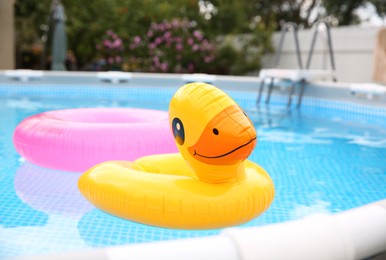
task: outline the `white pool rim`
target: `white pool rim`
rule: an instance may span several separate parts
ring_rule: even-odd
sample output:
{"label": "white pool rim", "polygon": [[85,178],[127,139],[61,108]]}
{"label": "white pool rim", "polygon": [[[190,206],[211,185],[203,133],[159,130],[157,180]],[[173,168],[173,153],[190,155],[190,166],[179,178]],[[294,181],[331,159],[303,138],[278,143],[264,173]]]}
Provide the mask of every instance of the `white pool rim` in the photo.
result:
{"label": "white pool rim", "polygon": [[67,260],[95,259],[99,260],[154,259],[183,260],[210,259],[235,260],[252,260],[256,259],[273,260],[279,259],[300,260],[304,259],[323,260],[342,260],[365,259],[375,256],[386,257],[386,199],[378,202],[373,203],[340,213],[331,215],[325,214],[317,214],[309,216],[303,219],[258,227],[246,228],[226,228],[219,235],[200,238],[193,238],[119,246],[88,250],[72,253],[66,253],[55,255],[37,256],[23,259],[45,260],[52,259]]}
{"label": "white pool rim", "polygon": [[[178,88],[184,84],[197,81],[209,83],[225,90],[231,90],[250,91],[257,92],[260,84],[261,80],[258,76],[230,76],[203,74],[179,74],[157,73],[117,72],[113,71],[105,72],[73,72],[51,71],[23,70],[0,70],[0,84],[29,84],[33,85],[40,84],[72,85],[71,84],[88,86],[103,85],[108,84],[121,87],[163,87]],[[313,97],[318,98],[352,102],[353,103],[374,106],[386,107],[386,86],[370,82],[358,83],[323,81],[307,82],[304,94],[305,97]],[[276,90],[273,94],[288,96],[291,84],[280,83],[275,86]],[[295,89],[294,96],[300,94]]]}

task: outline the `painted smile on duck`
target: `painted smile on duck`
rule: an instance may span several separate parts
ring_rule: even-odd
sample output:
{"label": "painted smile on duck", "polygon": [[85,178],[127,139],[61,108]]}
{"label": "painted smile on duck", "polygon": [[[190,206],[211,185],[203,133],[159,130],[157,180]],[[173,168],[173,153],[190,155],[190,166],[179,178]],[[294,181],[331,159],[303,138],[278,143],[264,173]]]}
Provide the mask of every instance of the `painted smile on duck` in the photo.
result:
{"label": "painted smile on duck", "polygon": [[[257,140],[256,132],[250,121],[243,112],[237,105],[232,105],[222,111],[213,118],[206,126],[202,134],[196,144],[188,148],[189,153],[196,159],[201,162],[214,165],[230,165],[245,160],[250,155],[256,144]],[[235,122],[239,122],[236,125]]]}

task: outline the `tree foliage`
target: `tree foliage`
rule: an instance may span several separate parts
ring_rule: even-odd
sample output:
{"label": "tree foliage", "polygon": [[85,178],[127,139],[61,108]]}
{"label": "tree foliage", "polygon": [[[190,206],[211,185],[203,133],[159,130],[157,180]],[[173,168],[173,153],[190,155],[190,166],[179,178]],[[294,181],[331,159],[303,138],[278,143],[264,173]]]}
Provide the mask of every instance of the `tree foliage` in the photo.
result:
{"label": "tree foliage", "polygon": [[360,22],[359,18],[355,12],[359,7],[364,7],[368,4],[372,4],[375,8],[378,15],[382,17],[386,16],[386,0],[349,0],[351,1],[345,0],[322,0],[326,13],[336,18],[337,18],[339,25],[345,25],[356,24]]}

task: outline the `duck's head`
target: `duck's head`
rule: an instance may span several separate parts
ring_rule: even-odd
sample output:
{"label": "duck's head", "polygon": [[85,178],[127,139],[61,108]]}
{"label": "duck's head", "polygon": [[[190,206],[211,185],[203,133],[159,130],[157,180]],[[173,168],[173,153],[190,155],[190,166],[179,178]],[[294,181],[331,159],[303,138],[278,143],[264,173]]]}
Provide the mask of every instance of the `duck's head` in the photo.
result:
{"label": "duck's head", "polygon": [[209,182],[220,182],[235,178],[236,171],[239,171],[239,165],[250,155],[256,144],[257,140],[257,135],[252,123],[244,112],[229,96],[219,89],[211,85],[203,83],[191,83],[183,86],[177,91],[170,102],[169,113],[169,120],[177,146],[180,152],[199,178]]}

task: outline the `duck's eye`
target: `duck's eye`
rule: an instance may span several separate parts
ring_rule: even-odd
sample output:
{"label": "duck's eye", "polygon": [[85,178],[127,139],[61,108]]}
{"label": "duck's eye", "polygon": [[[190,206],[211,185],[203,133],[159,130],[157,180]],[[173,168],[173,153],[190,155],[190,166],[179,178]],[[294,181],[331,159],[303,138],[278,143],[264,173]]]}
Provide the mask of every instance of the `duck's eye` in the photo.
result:
{"label": "duck's eye", "polygon": [[219,132],[217,128],[213,128],[213,132],[216,136],[217,134],[218,136]]}
{"label": "duck's eye", "polygon": [[182,121],[178,118],[174,118],[172,122],[172,128],[173,134],[175,139],[178,144],[183,145],[184,143],[185,138],[184,127]]}

